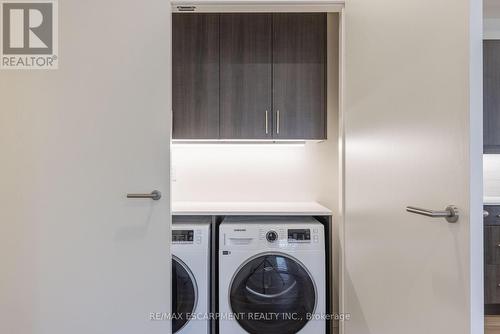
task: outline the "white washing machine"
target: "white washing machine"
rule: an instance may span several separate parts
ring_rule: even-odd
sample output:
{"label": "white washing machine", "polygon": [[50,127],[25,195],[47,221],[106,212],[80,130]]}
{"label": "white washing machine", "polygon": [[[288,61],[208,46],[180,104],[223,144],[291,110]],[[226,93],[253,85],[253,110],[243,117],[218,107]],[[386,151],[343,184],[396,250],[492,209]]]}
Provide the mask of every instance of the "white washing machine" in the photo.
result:
{"label": "white washing machine", "polygon": [[172,225],[172,243],[171,247],[172,257],[172,310],[173,314],[172,325],[172,332],[180,334],[204,334],[209,333],[209,322],[206,315],[209,313],[210,292],[210,225],[207,223],[182,223]]}
{"label": "white washing machine", "polygon": [[324,226],[312,217],[273,218],[226,218],[219,228],[219,288],[220,334],[238,334],[242,333],[261,334],[323,334],[327,331],[324,317],[326,310],[326,278]]}

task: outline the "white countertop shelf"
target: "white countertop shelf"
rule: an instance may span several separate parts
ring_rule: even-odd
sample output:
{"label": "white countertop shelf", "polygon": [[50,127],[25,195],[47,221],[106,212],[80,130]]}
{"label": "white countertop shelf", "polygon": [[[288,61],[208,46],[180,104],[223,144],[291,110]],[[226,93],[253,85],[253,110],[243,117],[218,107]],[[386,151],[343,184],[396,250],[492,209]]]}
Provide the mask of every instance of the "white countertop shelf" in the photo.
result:
{"label": "white countertop shelf", "polygon": [[316,202],[184,202],[174,201],[172,204],[172,215],[236,215],[255,216],[259,215],[276,216],[290,215],[299,216],[308,216],[313,215],[322,216],[332,215],[332,211]]}

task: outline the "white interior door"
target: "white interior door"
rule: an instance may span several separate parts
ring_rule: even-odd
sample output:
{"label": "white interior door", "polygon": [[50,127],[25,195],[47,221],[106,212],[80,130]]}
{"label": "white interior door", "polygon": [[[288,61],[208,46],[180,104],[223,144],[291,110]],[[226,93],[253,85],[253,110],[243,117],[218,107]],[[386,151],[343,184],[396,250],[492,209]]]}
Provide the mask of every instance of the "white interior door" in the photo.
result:
{"label": "white interior door", "polygon": [[[0,71],[0,264],[0,333],[38,334],[141,333],[170,333],[170,322],[149,320],[149,312],[168,312],[170,308],[170,238],[169,149],[171,115],[170,82],[170,1],[87,0],[83,1],[59,1],[59,69],[51,71]],[[161,200],[125,199],[126,192],[148,193],[155,189],[163,193]]]}
{"label": "white interior door", "polygon": [[[482,155],[481,0],[438,0],[432,1],[410,0],[347,0],[345,11],[345,98],[344,109],[345,143],[345,259],[343,312],[351,313],[351,320],[344,323],[344,332],[348,334],[477,333],[482,332]],[[444,218],[432,218],[406,212],[405,207],[410,205],[442,211],[449,204],[457,205],[461,218],[455,223],[448,223]]]}

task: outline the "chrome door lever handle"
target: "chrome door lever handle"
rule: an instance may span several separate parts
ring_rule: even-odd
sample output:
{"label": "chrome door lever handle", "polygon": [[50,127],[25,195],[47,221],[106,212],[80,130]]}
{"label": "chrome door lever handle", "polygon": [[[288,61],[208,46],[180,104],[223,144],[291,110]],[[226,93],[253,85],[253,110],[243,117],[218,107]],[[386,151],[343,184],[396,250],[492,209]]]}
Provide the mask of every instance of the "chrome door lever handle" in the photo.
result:
{"label": "chrome door lever handle", "polygon": [[127,198],[132,198],[147,199],[151,199],[156,201],[160,199],[161,199],[161,192],[157,190],[153,190],[150,194],[127,194]]}
{"label": "chrome door lever handle", "polygon": [[410,206],[406,207],[406,211],[412,213],[434,218],[444,218],[450,223],[454,223],[458,221],[459,215],[458,208],[453,205],[449,205],[442,211],[431,210],[414,207]]}

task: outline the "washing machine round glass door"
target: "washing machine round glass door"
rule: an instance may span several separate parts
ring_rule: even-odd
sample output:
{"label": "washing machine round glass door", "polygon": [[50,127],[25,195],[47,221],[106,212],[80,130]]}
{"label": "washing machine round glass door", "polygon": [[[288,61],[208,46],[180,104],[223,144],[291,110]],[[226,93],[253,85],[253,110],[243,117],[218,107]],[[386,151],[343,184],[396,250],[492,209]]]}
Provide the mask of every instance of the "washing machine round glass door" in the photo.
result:
{"label": "washing machine round glass door", "polygon": [[190,270],[180,259],[173,257],[172,260],[172,308],[174,315],[172,318],[172,327],[173,333],[175,333],[185,326],[190,319],[190,315],[194,312],[197,301],[197,286],[193,275]]}
{"label": "washing machine round glass door", "polygon": [[241,327],[251,334],[290,334],[299,332],[308,322],[308,316],[314,312],[316,301],[316,292],[313,280],[307,270],[299,261],[287,255],[279,253],[261,254],[251,259],[242,265],[235,275],[230,287],[230,305],[236,319]]}

